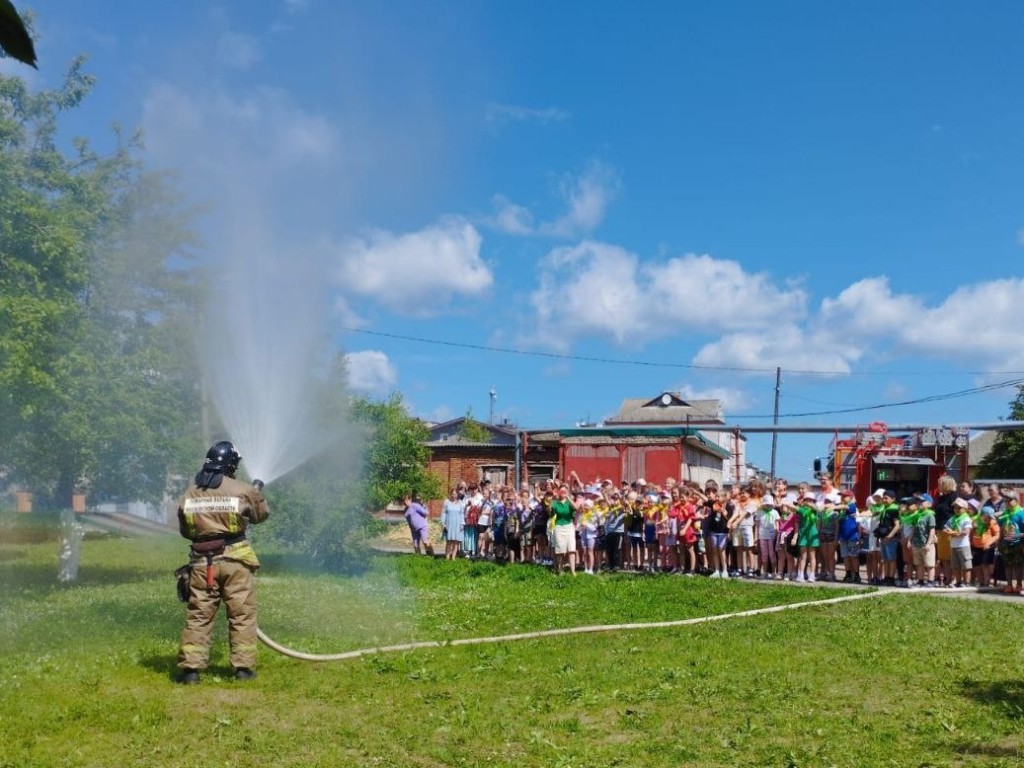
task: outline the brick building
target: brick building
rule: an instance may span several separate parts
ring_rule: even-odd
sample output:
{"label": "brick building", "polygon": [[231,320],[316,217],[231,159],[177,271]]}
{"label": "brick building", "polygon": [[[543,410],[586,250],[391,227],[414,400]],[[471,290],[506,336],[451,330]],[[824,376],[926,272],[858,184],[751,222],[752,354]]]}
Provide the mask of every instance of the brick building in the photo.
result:
{"label": "brick building", "polygon": [[[486,431],[487,439],[470,440],[464,435],[466,418],[460,418],[431,426],[427,446],[431,451],[429,470],[440,478],[447,492],[459,482],[478,483],[486,479],[497,485],[510,485],[516,487],[542,479],[556,476],[558,460],[557,440],[554,444],[532,442],[528,433],[508,424],[494,425],[473,421],[474,432]],[[441,500],[431,501],[430,509],[433,515],[440,512]]]}

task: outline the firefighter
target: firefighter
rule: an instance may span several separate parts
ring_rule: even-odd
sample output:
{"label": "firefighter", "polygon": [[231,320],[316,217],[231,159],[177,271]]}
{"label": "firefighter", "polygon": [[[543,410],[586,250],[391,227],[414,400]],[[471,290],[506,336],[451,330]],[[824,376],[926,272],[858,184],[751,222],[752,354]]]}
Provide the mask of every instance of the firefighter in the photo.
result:
{"label": "firefighter", "polygon": [[229,628],[230,660],[237,681],[254,678],[257,658],[257,626],[253,575],[259,564],[254,550],[246,537],[246,526],[263,522],[269,515],[269,508],[262,492],[262,482],[256,479],[253,484],[234,479],[241,457],[230,442],[220,441],[209,449],[202,468],[179,501],[178,516],[180,534],[192,542],[187,576],[188,580],[186,622],[178,655],[179,682],[190,685],[199,682],[200,671],[207,667],[214,619],[221,603],[225,605]]}

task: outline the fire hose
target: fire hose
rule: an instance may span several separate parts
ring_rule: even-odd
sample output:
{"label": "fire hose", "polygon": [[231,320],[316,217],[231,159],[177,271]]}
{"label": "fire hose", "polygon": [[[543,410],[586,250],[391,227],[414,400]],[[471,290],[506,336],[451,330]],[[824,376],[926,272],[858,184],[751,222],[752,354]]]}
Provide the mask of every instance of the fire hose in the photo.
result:
{"label": "fire hose", "polygon": [[853,595],[774,606],[731,613],[685,619],[658,622],[584,626],[544,630],[497,636],[448,640],[424,641],[373,647],[332,654],[316,654],[295,650],[276,642],[258,628],[257,637],[271,649],[290,658],[314,662],[345,661],[376,654],[473,645],[493,644],[571,635],[653,629],[676,628],[730,619],[755,616],[814,606],[822,606],[892,594],[892,590],[877,590]]}

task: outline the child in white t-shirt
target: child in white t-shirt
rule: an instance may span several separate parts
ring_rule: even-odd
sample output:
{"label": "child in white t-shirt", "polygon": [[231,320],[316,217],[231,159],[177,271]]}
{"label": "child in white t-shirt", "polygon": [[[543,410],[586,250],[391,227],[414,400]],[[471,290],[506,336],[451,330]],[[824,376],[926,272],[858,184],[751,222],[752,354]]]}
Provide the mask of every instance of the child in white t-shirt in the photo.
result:
{"label": "child in white t-shirt", "polygon": [[963,499],[958,498],[953,503],[954,515],[945,525],[942,534],[949,537],[951,548],[951,567],[955,588],[962,588],[969,585],[973,566],[971,547],[971,535],[974,525],[970,512],[970,504]]}

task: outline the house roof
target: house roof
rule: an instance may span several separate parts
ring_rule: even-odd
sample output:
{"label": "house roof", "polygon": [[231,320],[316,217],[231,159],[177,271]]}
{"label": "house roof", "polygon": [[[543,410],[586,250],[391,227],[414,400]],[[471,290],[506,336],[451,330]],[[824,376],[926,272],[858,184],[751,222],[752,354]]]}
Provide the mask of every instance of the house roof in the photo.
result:
{"label": "house roof", "polygon": [[430,436],[424,444],[428,446],[459,447],[497,447],[514,446],[518,431],[515,427],[501,426],[474,421],[472,422],[490,433],[491,439],[487,441],[467,440],[461,435],[461,427],[466,421],[466,417],[461,417],[429,427]]}
{"label": "house roof", "polygon": [[725,424],[721,401],[714,399],[685,399],[680,393],[667,391],[654,398],[630,398],[624,399],[618,413],[611,418],[605,420],[605,424],[674,423],[680,424],[689,422]]}

